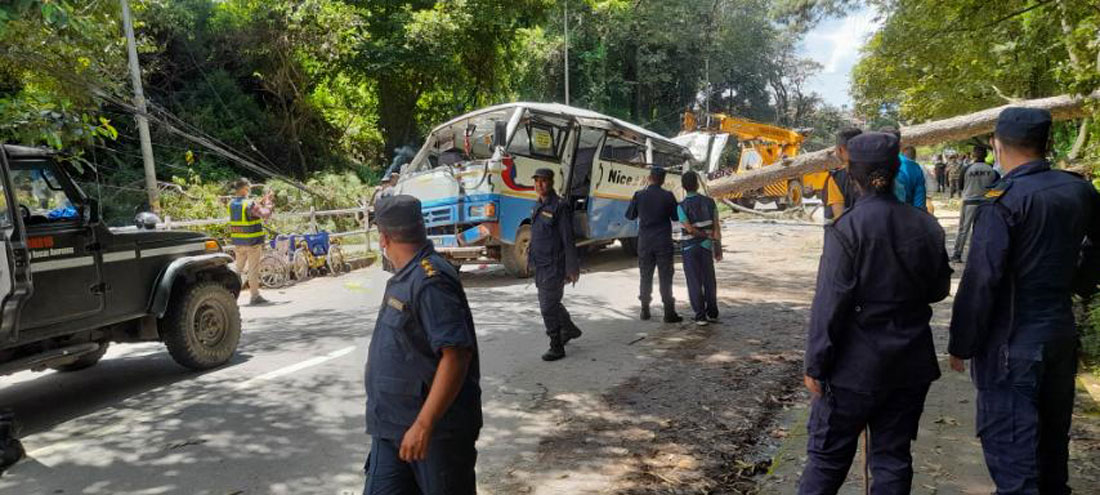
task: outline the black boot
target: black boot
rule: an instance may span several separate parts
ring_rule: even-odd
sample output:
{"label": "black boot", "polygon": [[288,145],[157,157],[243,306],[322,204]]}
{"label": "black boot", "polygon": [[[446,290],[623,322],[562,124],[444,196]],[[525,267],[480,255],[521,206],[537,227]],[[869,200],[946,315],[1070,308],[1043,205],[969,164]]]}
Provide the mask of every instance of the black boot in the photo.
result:
{"label": "black boot", "polygon": [[675,311],[674,307],[666,307],[664,311],[664,315],[663,320],[664,323],[679,323],[683,321],[683,318]]}
{"label": "black boot", "polygon": [[565,350],[563,340],[559,337],[552,337],[549,350],[542,355],[542,360],[547,361],[554,361],[559,360],[565,357]]}
{"label": "black boot", "polygon": [[649,304],[644,304],[641,306],[640,317],[641,320],[646,321],[651,319],[651,315],[650,308]]}
{"label": "black boot", "polygon": [[14,417],[9,411],[0,413],[0,473],[23,458],[25,454],[24,448],[16,438],[16,427]]}
{"label": "black boot", "polygon": [[579,328],[574,325],[564,331],[563,340],[563,344],[567,344],[572,340],[582,337],[583,333]]}

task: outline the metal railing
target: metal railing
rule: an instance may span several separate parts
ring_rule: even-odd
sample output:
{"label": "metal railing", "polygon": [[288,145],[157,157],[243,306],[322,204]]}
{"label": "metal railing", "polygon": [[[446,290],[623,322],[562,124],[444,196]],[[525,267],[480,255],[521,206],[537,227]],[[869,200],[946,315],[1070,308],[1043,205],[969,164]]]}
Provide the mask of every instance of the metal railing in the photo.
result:
{"label": "metal railing", "polygon": [[[370,208],[369,201],[363,201],[360,207],[329,210],[316,210],[312,206],[308,212],[294,212],[276,213],[271,216],[270,220],[281,220],[309,218],[309,230],[313,233],[319,232],[318,218],[361,215],[358,229],[353,230],[329,233],[329,238],[338,238],[361,235],[365,237],[366,252],[372,252],[371,233],[375,230],[370,224]],[[171,230],[179,228],[189,228],[228,224],[229,217],[222,218],[185,220],[173,220],[170,216],[166,216],[163,222],[157,224],[157,230]]]}

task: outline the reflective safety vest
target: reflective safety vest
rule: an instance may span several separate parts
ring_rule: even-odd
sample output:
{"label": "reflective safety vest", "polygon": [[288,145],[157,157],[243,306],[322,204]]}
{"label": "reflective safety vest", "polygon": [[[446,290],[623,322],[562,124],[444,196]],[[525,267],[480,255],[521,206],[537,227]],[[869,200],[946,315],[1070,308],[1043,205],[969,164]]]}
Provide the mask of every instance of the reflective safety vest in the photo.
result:
{"label": "reflective safety vest", "polygon": [[[690,194],[681,202],[680,207],[686,218],[686,222],[704,233],[709,234],[715,230],[714,220],[717,212],[717,206],[713,199],[697,194]],[[686,229],[682,229],[682,237],[681,246],[684,250],[698,246],[711,249],[713,243],[708,240],[692,236]]]}
{"label": "reflective safety vest", "polygon": [[229,227],[231,240],[234,245],[243,246],[252,246],[264,243],[265,237],[262,219],[250,219],[248,212],[252,203],[245,198],[234,198],[229,205]]}

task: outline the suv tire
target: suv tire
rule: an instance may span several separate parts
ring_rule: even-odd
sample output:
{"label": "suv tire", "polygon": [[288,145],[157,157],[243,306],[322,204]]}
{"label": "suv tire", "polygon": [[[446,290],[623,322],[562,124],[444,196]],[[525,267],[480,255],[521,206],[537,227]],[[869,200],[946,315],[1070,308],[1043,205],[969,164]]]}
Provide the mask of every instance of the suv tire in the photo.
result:
{"label": "suv tire", "polygon": [[190,286],[186,286],[175,296],[166,316],[161,322],[161,335],[172,358],[182,366],[195,370],[205,370],[225,364],[233,355],[239,342],[241,331],[240,313],[233,294],[218,282],[203,282]]}
{"label": "suv tire", "polygon": [[109,346],[109,342],[101,342],[98,350],[81,356],[73,362],[68,364],[56,366],[51,366],[52,369],[59,372],[72,372],[82,370],[91,367],[98,363],[105,354]]}

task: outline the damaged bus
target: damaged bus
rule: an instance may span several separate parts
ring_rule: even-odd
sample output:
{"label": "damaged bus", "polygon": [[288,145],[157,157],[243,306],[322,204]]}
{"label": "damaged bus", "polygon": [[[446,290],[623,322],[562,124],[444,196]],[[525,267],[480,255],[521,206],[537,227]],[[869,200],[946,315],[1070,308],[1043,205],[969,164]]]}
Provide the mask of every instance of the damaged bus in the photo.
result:
{"label": "damaged bus", "polygon": [[531,176],[537,168],[549,168],[555,172],[555,189],[559,195],[570,202],[574,212],[573,226],[578,246],[594,249],[619,241],[629,253],[636,247],[637,222],[625,219],[625,213],[634,192],[645,186],[650,166],[662,166],[670,173],[664,186],[682,199],[679,176],[694,163],[688,149],[644,128],[598,113],[558,104],[512,103],[485,108],[454,119],[433,129],[417,155],[403,168],[390,194],[409,194],[421,200],[426,225],[437,250],[456,265],[472,263],[501,263],[514,277],[530,276],[527,264],[531,217],[537,198]]}

